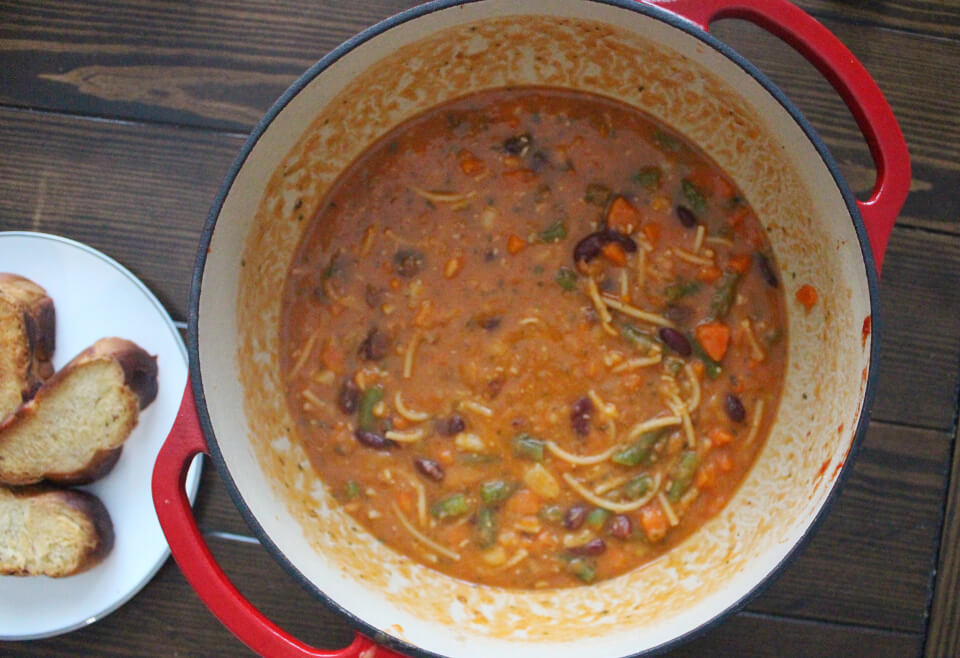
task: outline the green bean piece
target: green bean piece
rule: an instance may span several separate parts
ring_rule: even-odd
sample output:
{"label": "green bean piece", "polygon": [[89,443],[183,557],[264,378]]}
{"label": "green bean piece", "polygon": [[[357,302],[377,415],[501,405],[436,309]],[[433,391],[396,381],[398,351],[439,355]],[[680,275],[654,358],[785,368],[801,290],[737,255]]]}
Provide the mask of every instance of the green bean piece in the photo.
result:
{"label": "green bean piece", "polygon": [[568,571],[585,583],[590,583],[595,579],[596,573],[595,568],[586,560],[581,558],[577,558],[570,561],[568,565]]}
{"label": "green bean piece", "polygon": [[666,493],[668,500],[672,502],[677,502],[690,487],[700,463],[700,458],[696,451],[690,450],[686,450],[681,455],[671,474],[672,481]]}
{"label": "green bean piece", "polygon": [[491,508],[483,507],[478,511],[476,528],[478,544],[482,548],[488,548],[497,542],[498,531],[497,522],[494,511]]}
{"label": "green bean piece", "polygon": [[589,183],[586,189],[584,200],[588,203],[602,207],[606,205],[609,200],[612,193],[610,189],[603,185],[595,183]]}
{"label": "green bean piece", "polygon": [[578,276],[575,271],[567,267],[559,268],[555,277],[555,281],[566,291],[571,291],[575,290],[577,286]]}
{"label": "green bean piece", "polygon": [[523,433],[516,436],[513,443],[514,447],[514,452],[517,456],[539,462],[543,461],[545,449],[545,442],[528,434]]}
{"label": "green bean piece", "polygon": [[649,457],[656,443],[666,430],[664,429],[658,429],[642,433],[630,446],[614,453],[610,460],[615,463],[623,466],[632,467],[638,465]]}
{"label": "green bean piece", "polygon": [[652,135],[653,140],[661,151],[669,151],[678,152],[683,149],[683,143],[675,137],[663,131],[657,130]]}
{"label": "green bean piece", "polygon": [[647,166],[642,168],[633,176],[633,180],[640,185],[649,190],[654,190],[660,187],[662,175],[662,170],[656,166]]}
{"label": "green bean piece", "polygon": [[642,497],[649,491],[653,481],[651,477],[647,474],[642,474],[630,480],[624,485],[623,490],[625,497],[631,500],[636,500]]}
{"label": "green bean piece", "polygon": [[456,456],[457,461],[462,464],[474,466],[479,465],[492,463],[501,461],[498,456],[480,453],[458,453]]}
{"label": "green bean piece", "polygon": [[701,213],[705,211],[707,207],[707,200],[702,190],[689,180],[685,179],[682,182],[682,191],[683,195],[694,211]]}
{"label": "green bean piece", "polygon": [[621,335],[628,341],[641,349],[648,350],[652,348],[656,343],[653,337],[627,322],[619,327]]}
{"label": "green bean piece", "polygon": [[360,486],[356,481],[352,480],[348,480],[345,486],[343,496],[344,500],[348,501],[352,500],[356,498],[360,495]]}
{"label": "green bean piece", "polygon": [[549,523],[559,523],[563,521],[564,513],[564,509],[562,506],[555,504],[544,504],[541,508],[538,513],[539,520]]}
{"label": "green bean piece", "polygon": [[375,429],[376,419],[373,414],[373,410],[377,403],[381,401],[383,397],[383,388],[380,386],[374,386],[365,390],[362,394],[357,408],[358,418],[358,429],[366,431],[371,431]]}
{"label": "green bean piece", "polygon": [[565,224],[562,220],[558,220],[540,232],[539,235],[541,241],[547,243],[557,242],[558,241],[567,238],[567,229]]}
{"label": "green bean piece", "polygon": [[611,512],[602,508],[595,508],[587,515],[586,522],[587,525],[596,530],[602,529],[608,518],[611,516]]}
{"label": "green bean piece", "polygon": [[491,506],[497,505],[507,499],[513,492],[513,486],[508,482],[501,480],[491,480],[483,483],[480,488],[480,494],[482,502],[486,505]]}
{"label": "green bean piece", "polygon": [[440,500],[432,505],[430,511],[435,518],[441,519],[445,519],[462,515],[469,511],[469,504],[467,498],[463,494],[457,493]]}
{"label": "green bean piece", "polygon": [[723,368],[721,364],[710,357],[696,338],[692,335],[687,335],[688,339],[691,345],[693,352],[704,364],[707,376],[712,380],[716,380],[723,372]]}
{"label": "green bean piece", "polygon": [[665,296],[671,301],[676,301],[688,295],[694,294],[700,290],[700,284],[695,281],[689,281],[680,280],[667,287],[664,291]]}
{"label": "green bean piece", "polygon": [[711,306],[710,317],[715,320],[724,318],[729,311],[736,296],[736,291],[741,278],[741,274],[733,272],[725,272],[717,286],[711,299]]}

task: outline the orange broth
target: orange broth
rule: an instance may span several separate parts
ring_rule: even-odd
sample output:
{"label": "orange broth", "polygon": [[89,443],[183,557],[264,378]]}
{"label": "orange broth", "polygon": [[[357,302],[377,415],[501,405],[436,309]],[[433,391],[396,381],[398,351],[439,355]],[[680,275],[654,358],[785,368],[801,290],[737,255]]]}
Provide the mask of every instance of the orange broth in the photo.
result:
{"label": "orange broth", "polygon": [[511,588],[561,587],[590,583],[626,572],[672,548],[720,510],[734,493],[762,446],[778,405],[786,361],[785,302],[771,248],[759,220],[731,180],[688,140],[633,108],[604,97],[551,88],[512,88],[481,92],[431,109],[389,132],[353,163],[328,193],[297,249],[282,296],[281,353],[288,403],[313,466],[345,508],[376,537],[412,558],[459,579]]}

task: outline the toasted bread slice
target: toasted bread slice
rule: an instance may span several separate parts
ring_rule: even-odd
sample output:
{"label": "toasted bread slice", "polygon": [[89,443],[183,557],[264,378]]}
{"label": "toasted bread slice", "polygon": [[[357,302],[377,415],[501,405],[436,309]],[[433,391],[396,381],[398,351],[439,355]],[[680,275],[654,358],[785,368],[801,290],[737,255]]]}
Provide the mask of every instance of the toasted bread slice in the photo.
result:
{"label": "toasted bread slice", "polygon": [[53,302],[44,289],[28,279],[14,274],[0,273],[0,420],[32,397],[39,385],[53,373],[51,361],[55,345],[55,312]]}
{"label": "toasted bread slice", "polygon": [[29,575],[44,575],[52,577],[64,577],[82,572],[101,562],[114,546],[114,532],[109,513],[97,497],[89,493],[41,486],[13,489],[0,487],[0,574],[24,576]]}
{"label": "toasted bread slice", "polygon": [[118,338],[103,338],[82,352],[44,384],[30,401],[22,405],[0,424],[0,484],[23,485],[46,480],[62,484],[88,483],[107,474],[119,458],[123,443],[138,422],[139,414],[157,395],[157,361],[133,342]]}

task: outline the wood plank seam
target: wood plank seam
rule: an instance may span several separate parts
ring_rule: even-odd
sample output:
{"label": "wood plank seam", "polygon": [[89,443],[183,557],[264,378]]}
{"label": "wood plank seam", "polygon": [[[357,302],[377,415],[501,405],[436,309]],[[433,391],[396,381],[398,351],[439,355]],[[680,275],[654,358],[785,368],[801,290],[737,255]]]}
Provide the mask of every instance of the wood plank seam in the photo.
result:
{"label": "wood plank seam", "polygon": [[[957,654],[960,649],[960,577],[960,557],[957,540],[960,536],[960,451],[957,444],[960,439],[960,404],[954,409],[953,430],[954,437],[951,455],[951,470],[948,480],[938,539],[936,561],[926,608],[927,626],[924,636],[923,656],[930,658]],[[953,396],[960,402],[960,384]]]}

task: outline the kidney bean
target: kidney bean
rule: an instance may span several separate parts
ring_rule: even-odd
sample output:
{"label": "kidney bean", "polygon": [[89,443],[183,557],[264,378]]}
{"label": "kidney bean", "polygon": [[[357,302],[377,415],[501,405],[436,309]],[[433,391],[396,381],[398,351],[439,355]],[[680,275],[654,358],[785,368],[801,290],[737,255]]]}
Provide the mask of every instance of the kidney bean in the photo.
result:
{"label": "kidney bean", "polygon": [[563,520],[564,527],[570,530],[578,530],[584,523],[589,512],[589,508],[584,505],[574,505],[569,508],[564,515]]}
{"label": "kidney bean", "polygon": [[658,335],[663,342],[681,356],[686,357],[691,355],[692,351],[691,345],[687,339],[683,334],[676,330],[668,327],[664,327],[659,330]]}
{"label": "kidney bean", "polygon": [[511,137],[504,141],[503,146],[507,153],[514,155],[523,155],[529,148],[533,141],[532,136],[528,133],[522,133]]}
{"label": "kidney bean", "polygon": [[693,228],[697,223],[697,217],[690,209],[682,205],[678,205],[675,211],[680,223],[687,228]]}
{"label": "kidney bean", "polygon": [[603,539],[596,538],[582,545],[569,548],[568,552],[574,555],[586,555],[593,556],[602,554],[606,549],[606,544]]}
{"label": "kidney bean", "polygon": [[729,393],[725,395],[724,404],[724,408],[729,418],[735,422],[744,422],[746,415],[746,411],[739,397],[734,394]]}
{"label": "kidney bean", "polygon": [[502,390],[505,383],[505,378],[501,375],[487,382],[486,389],[484,394],[487,399],[492,400],[498,396]]}
{"label": "kidney bean", "polygon": [[353,433],[358,442],[367,447],[379,450],[389,449],[395,443],[382,435],[372,431],[358,429]]}
{"label": "kidney bean", "polygon": [[424,458],[416,458],[414,463],[418,471],[425,476],[435,481],[442,481],[445,474],[444,470],[440,464],[433,460]]}
{"label": "kidney bean", "polygon": [[611,229],[605,229],[587,235],[578,242],[574,249],[574,262],[588,262],[599,255],[605,245],[616,241],[627,253],[634,253],[637,249],[636,241],[629,237]]}
{"label": "kidney bean", "polygon": [[763,278],[768,285],[774,288],[778,287],[778,279],[772,265],[766,255],[760,252],[756,253],[756,262]]}
{"label": "kidney bean", "polygon": [[465,430],[466,426],[465,418],[455,414],[445,418],[441,418],[436,421],[436,430],[439,434],[447,436],[453,436]]}
{"label": "kidney bean", "polygon": [[390,343],[389,338],[375,327],[372,327],[358,349],[358,353],[364,360],[373,361],[379,360],[383,358],[388,354]]}
{"label": "kidney bean", "polygon": [[412,249],[399,249],[394,256],[394,261],[395,271],[402,277],[409,278],[414,276],[419,273],[422,268],[425,258],[422,252]]}
{"label": "kidney bean", "polygon": [[369,308],[374,309],[380,306],[383,296],[383,291],[368,283],[365,287],[364,297],[365,301]]}
{"label": "kidney bean", "polygon": [[610,535],[620,539],[627,539],[632,535],[633,525],[631,520],[628,516],[620,514],[613,517],[610,522],[608,528]]}
{"label": "kidney bean", "polygon": [[584,396],[575,400],[571,407],[570,418],[574,432],[582,436],[589,434],[593,408],[593,403],[590,398]]}
{"label": "kidney bean", "polygon": [[543,151],[537,151],[531,156],[529,168],[535,172],[539,172],[548,165],[550,164],[550,159]]}
{"label": "kidney bean", "polygon": [[339,409],[345,414],[351,415],[357,410],[360,398],[360,390],[352,379],[345,379],[340,389],[337,400]]}
{"label": "kidney bean", "polygon": [[500,317],[496,316],[488,316],[490,317],[483,318],[480,322],[480,326],[484,329],[488,331],[492,331],[498,328],[502,321]]}

